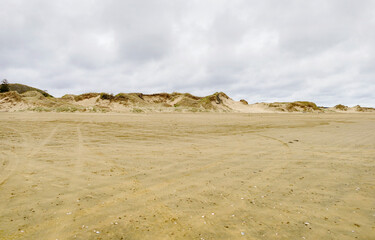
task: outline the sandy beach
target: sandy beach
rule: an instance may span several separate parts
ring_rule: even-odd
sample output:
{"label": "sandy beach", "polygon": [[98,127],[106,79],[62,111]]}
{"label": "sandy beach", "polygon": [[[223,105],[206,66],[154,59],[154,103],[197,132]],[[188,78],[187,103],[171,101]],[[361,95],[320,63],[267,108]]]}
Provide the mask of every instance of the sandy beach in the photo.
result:
{"label": "sandy beach", "polygon": [[0,113],[0,239],[199,239],[375,239],[375,113],[317,114],[312,113],[260,114],[216,113],[143,113],[139,114],[53,113]]}

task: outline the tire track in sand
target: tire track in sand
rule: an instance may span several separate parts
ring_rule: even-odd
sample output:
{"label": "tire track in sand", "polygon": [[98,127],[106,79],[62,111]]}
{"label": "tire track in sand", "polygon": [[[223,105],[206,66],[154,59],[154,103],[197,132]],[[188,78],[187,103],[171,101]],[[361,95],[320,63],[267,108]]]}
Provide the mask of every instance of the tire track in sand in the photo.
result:
{"label": "tire track in sand", "polygon": [[[12,153],[10,154],[14,156],[14,161],[10,161],[9,165],[2,171],[6,173],[5,174],[1,174],[0,179],[0,186],[4,184],[14,172],[18,167],[20,161],[20,157],[14,152],[10,152]],[[24,161],[38,153],[51,139],[59,127],[57,125],[50,133],[43,141],[43,142],[36,147],[32,148],[31,152],[25,156],[25,157]],[[22,139],[24,144],[28,142],[27,139],[23,133],[16,129],[7,127],[7,128],[12,130],[22,137]],[[28,164],[29,162],[30,161],[25,161],[24,164]]]}
{"label": "tire track in sand", "polygon": [[[144,185],[137,180],[136,183],[138,190],[130,195],[127,191],[118,193],[105,200],[103,199],[100,204],[82,209],[76,208],[74,211],[75,221],[80,222],[91,217],[97,213],[102,212],[106,209],[113,208],[118,204],[124,204],[124,199],[127,198],[134,202],[138,202],[143,204],[147,202],[149,209],[163,208],[167,215],[174,215],[174,211],[162,202],[152,203],[146,200],[157,198],[163,198],[155,193],[162,189],[173,186],[178,185],[178,182],[168,181],[164,181],[147,186]],[[71,224],[71,219],[64,217],[59,219],[55,219],[51,221],[43,223],[28,229],[28,233],[35,233],[39,231],[44,231],[46,235],[46,229],[58,226],[48,233],[52,237],[64,232],[65,226],[59,225],[64,222]],[[180,177],[181,173],[175,173],[169,174],[169,177],[173,176],[175,177],[179,176],[180,179],[187,179],[193,177],[193,173],[197,173],[218,167],[226,161],[223,160],[212,162],[193,167]],[[288,152],[283,151],[285,157],[290,154],[290,150],[288,144],[280,140],[275,138],[257,134],[258,136],[276,141],[282,144]],[[103,218],[103,215],[99,222],[90,226],[90,230],[97,228],[106,223],[110,222],[113,216],[107,216]],[[78,153],[82,155],[82,135],[79,128],[77,128],[78,140]],[[125,183],[113,184],[113,189],[124,184]],[[285,161],[283,165],[288,165],[289,161]],[[233,149],[233,151],[237,151],[239,147]],[[235,168],[240,168],[240,165]],[[78,193],[82,195],[82,192]],[[132,178],[131,175],[129,180]]]}
{"label": "tire track in sand", "polygon": [[52,129],[52,130],[49,134],[38,146],[34,147],[31,151],[26,157],[31,157],[35,155],[42,150],[42,149],[52,138],[55,134],[59,126],[56,126],[56,127]]}
{"label": "tire track in sand", "polygon": [[[56,239],[65,236],[67,231],[70,230],[65,228],[68,227],[72,224],[72,220],[70,216],[68,216],[73,213],[73,223],[77,217],[76,213],[80,211],[80,208],[75,201],[79,202],[80,195],[84,195],[87,190],[83,187],[87,185],[81,183],[84,178],[84,174],[83,172],[85,163],[83,153],[84,149],[83,140],[80,124],[75,127],[76,134],[75,140],[73,140],[77,142],[75,155],[76,157],[72,159],[74,161],[71,166],[73,167],[69,180],[68,188],[66,189],[69,193],[71,201],[72,200],[71,207],[69,207],[69,212],[70,214],[68,215],[63,215],[59,216],[58,221],[50,221],[47,223],[43,223],[44,229],[44,237],[51,239]],[[34,229],[32,230],[36,231],[39,229]]]}
{"label": "tire track in sand", "polygon": [[[34,144],[33,145],[29,151],[29,153],[25,154],[22,156],[23,162],[23,168],[26,169],[29,174],[36,171],[37,172],[40,170],[36,169],[41,167],[38,167],[38,164],[32,164],[33,157],[43,150],[43,149],[51,140],[59,127],[59,125],[55,127],[48,133],[48,134],[41,142],[37,142]],[[33,141],[34,141],[34,139],[30,140]]]}
{"label": "tire track in sand", "polygon": [[[164,181],[160,182],[155,180],[156,183],[149,186],[146,186],[138,181],[137,182],[137,186],[138,190],[130,195],[126,192],[122,192],[102,202],[102,204],[94,206],[85,210],[85,214],[83,217],[102,211],[103,209],[110,208],[114,207],[114,205],[119,204],[124,197],[126,197],[134,201],[139,201],[142,199],[144,202],[148,199],[162,198],[163,196],[158,195],[156,193],[165,188],[169,188],[172,186],[179,185],[178,181]],[[174,173],[168,174],[169,178],[174,178],[178,177],[180,181],[182,179],[186,180],[191,177],[194,177],[193,172],[194,174],[212,169],[221,165],[226,161],[224,159],[219,161],[211,162],[198,166],[196,166],[190,169],[185,173]],[[288,144],[279,139],[266,136],[260,135],[258,136],[276,141],[282,144],[287,151],[283,151],[285,159],[286,160],[288,155],[290,154],[290,150]],[[173,213],[173,210],[163,203],[159,203],[155,205],[159,207],[161,206],[169,210],[169,213]],[[290,162],[285,161],[280,168],[286,167]],[[102,219],[102,223],[111,220],[108,218]],[[153,209],[152,203],[148,202],[148,207]],[[238,147],[233,149],[234,153],[242,147]],[[239,169],[242,167],[240,163],[239,165],[233,169]],[[220,171],[224,171],[226,169],[220,169]],[[131,175],[129,179],[132,179]]]}
{"label": "tire track in sand", "polygon": [[[6,183],[6,182],[9,178],[14,172],[17,168],[19,164],[19,159],[18,155],[13,152],[9,152],[11,156],[13,156],[12,158],[6,166],[0,172],[0,186],[1,186]],[[3,157],[5,155],[4,153]],[[9,158],[11,158],[10,156]]]}
{"label": "tire track in sand", "polygon": [[[0,172],[0,186],[1,186],[5,183],[18,167],[20,159],[18,155],[13,151],[9,151],[10,155],[13,155],[13,159],[11,159],[7,165]],[[22,133],[18,130],[14,128],[2,126],[5,128],[7,128],[19,135],[23,141],[22,144],[23,146],[27,141],[27,139],[23,133]]]}
{"label": "tire track in sand", "polygon": [[[169,188],[172,186],[179,185],[178,181],[164,181],[148,186],[146,186],[138,181],[137,182],[137,186],[138,190],[130,195],[128,195],[128,192],[121,192],[115,195],[110,198],[103,201],[102,204],[96,205],[90,208],[86,208],[84,212],[81,216],[81,220],[87,218],[91,215],[106,210],[104,209],[115,208],[115,205],[119,204],[123,204],[123,200],[125,197],[130,200],[134,202],[138,201],[141,204],[147,204],[149,209],[154,209],[163,208],[165,212],[164,215],[167,216],[175,216],[175,210],[168,207],[165,203],[158,201],[146,201],[152,199],[162,199],[164,196],[156,194],[156,193],[165,188]],[[212,169],[221,165],[226,161],[222,160],[204,164],[199,166],[196,166],[188,170],[188,173],[180,174],[182,173],[173,173],[169,174],[169,177],[174,176],[171,178],[178,177],[185,180],[191,177],[193,177],[193,173],[196,173]],[[282,144],[287,151],[283,151],[285,160],[280,168],[284,168],[291,163],[287,161],[287,157],[291,154],[288,144],[279,139],[267,136],[257,134],[258,136],[275,141]],[[91,226],[90,228],[95,229],[100,229],[101,226],[106,223],[109,223],[113,217],[111,215],[106,217],[101,217],[100,221],[96,224]],[[233,149],[234,153],[242,148],[239,145],[238,147]],[[277,180],[277,178],[282,174],[281,172],[278,176],[270,180],[272,182]],[[241,169],[241,164],[240,163],[235,169]],[[221,172],[225,169],[220,169]]]}

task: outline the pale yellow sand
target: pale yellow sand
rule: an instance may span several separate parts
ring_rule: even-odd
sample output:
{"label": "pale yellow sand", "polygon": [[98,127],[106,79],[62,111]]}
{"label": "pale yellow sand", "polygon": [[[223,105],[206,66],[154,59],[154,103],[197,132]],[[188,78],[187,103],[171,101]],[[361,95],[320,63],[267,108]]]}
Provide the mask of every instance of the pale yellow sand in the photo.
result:
{"label": "pale yellow sand", "polygon": [[74,114],[40,113],[0,113],[0,239],[224,239],[375,239],[375,114],[134,114]]}

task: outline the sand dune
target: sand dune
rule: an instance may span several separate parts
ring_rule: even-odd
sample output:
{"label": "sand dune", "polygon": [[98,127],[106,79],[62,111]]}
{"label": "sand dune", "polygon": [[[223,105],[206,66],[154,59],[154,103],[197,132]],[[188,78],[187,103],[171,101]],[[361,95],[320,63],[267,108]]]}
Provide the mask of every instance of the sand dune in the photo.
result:
{"label": "sand dune", "polygon": [[235,101],[221,91],[208,96],[202,97],[194,96],[188,93],[161,93],[153,94],[131,93],[122,93],[115,95],[103,93],[89,93],[78,95],[66,95],[61,98],[46,97],[42,93],[35,91],[28,91],[21,94],[16,92],[0,93],[0,111],[14,112],[19,111],[54,112],[113,112],[124,113],[133,112],[137,113],[144,112],[230,112],[253,113],[269,113],[278,112],[283,113],[290,112],[313,113],[338,112],[375,112],[375,108],[369,108],[357,106],[350,107],[339,104],[332,108],[318,107],[315,103],[306,101],[266,103],[260,103],[250,104],[245,100]]}
{"label": "sand dune", "polygon": [[228,114],[213,113],[191,114],[136,114],[0,113],[1,124],[0,135],[0,239],[341,239],[372,239],[374,231],[375,118],[374,114]]}

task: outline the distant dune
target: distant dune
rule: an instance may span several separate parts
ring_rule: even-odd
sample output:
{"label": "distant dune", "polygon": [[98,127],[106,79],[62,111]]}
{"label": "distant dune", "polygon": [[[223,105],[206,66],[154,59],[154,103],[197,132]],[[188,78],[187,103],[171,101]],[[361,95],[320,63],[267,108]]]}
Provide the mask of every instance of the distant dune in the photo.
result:
{"label": "distant dune", "polygon": [[312,102],[304,101],[288,102],[260,103],[250,104],[245,100],[235,101],[223,92],[217,92],[211,95],[203,97],[194,96],[188,93],[159,93],[153,94],[131,93],[122,93],[115,95],[104,93],[87,93],[79,95],[73,95],[69,94],[59,98],[55,98],[44,91],[24,85],[18,84],[10,84],[11,92],[0,93],[0,111],[7,111],[11,112],[22,111],[53,112],[133,112],[137,113],[144,112],[231,112],[254,113],[272,113],[276,112],[285,113],[291,112],[312,113],[339,112],[375,112],[375,108],[369,108],[358,106],[350,107],[339,104],[332,108],[320,107]]}
{"label": "distant dune", "polygon": [[24,93],[28,91],[36,91],[42,94],[43,96],[47,97],[51,97],[53,96],[47,93],[47,92],[37,88],[32,87],[22,84],[14,83],[16,84],[9,84],[9,87],[10,91],[15,91],[19,93],[20,94]]}

